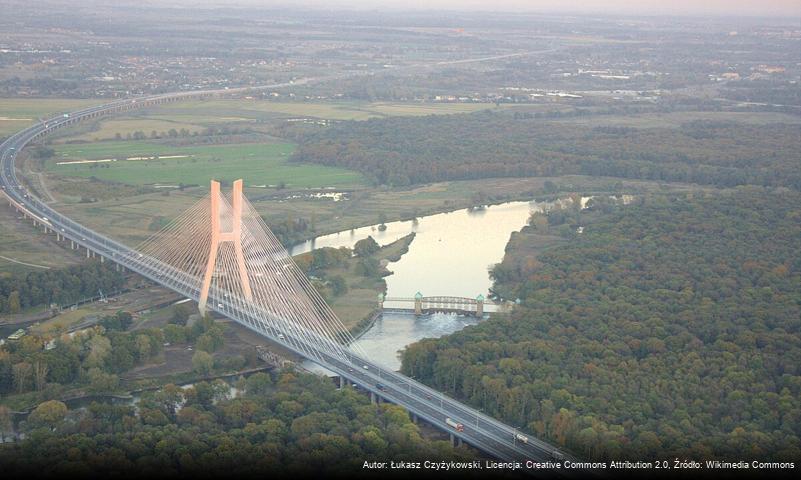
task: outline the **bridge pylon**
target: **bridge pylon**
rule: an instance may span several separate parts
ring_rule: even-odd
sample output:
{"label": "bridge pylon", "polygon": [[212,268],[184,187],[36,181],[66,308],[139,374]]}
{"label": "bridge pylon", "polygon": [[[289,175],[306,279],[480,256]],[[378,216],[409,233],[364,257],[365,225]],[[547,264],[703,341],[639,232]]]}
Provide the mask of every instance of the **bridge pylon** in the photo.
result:
{"label": "bridge pylon", "polygon": [[231,222],[231,229],[224,232],[223,223],[220,215],[222,200],[219,181],[211,180],[210,207],[211,239],[209,247],[210,249],[201,287],[198,305],[201,315],[205,315],[207,302],[221,244],[229,241],[233,244],[240,284],[246,300],[252,300],[252,294],[242,246],[242,231],[243,181],[240,179],[233,182]]}

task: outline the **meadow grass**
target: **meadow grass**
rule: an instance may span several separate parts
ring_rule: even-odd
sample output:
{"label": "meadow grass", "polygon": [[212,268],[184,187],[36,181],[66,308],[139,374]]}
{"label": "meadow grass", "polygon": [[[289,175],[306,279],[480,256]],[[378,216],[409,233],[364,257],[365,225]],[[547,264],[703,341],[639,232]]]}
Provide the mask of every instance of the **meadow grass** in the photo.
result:
{"label": "meadow grass", "polygon": [[205,122],[229,122],[263,120],[291,117],[307,117],[331,120],[365,120],[378,117],[465,113],[497,107],[490,103],[398,103],[376,102],[281,102],[237,99],[192,101],[162,106],[149,110],[147,114],[152,118],[182,122],[192,122],[201,119]]}
{"label": "meadow grass", "polygon": [[149,137],[152,131],[156,131],[160,135],[167,132],[171,129],[177,130],[186,129],[191,133],[196,132],[200,132],[206,127],[196,124],[165,119],[141,118],[131,118],[115,119],[109,118],[96,123],[96,129],[70,138],[72,140],[93,141],[115,139],[117,133],[124,139],[128,134],[132,135],[138,131],[144,132]]}
{"label": "meadow grass", "polygon": [[15,261],[0,258],[0,276],[35,271],[42,271],[43,269],[22,264],[17,262],[56,268],[79,262],[79,257],[53,250],[53,245],[47,237],[43,235],[41,230],[33,228],[30,222],[16,218],[20,216],[4,203],[0,207],[0,255]]}
{"label": "meadow grass", "polygon": [[[288,159],[296,146],[287,143],[232,144],[171,147],[167,145],[144,142],[109,142],[105,143],[60,145],[56,147],[56,157],[47,164],[48,171],[59,175],[89,177],[135,185],[168,184],[206,185],[212,179],[231,181],[242,177],[248,186],[285,184],[290,187],[314,188],[327,187],[359,186],[364,184],[364,177],[357,172],[331,167],[289,163]],[[117,159],[107,163],[64,164],[58,165],[59,161]],[[160,156],[151,160],[124,160],[133,157],[149,157]],[[159,158],[173,156],[178,158]]]}

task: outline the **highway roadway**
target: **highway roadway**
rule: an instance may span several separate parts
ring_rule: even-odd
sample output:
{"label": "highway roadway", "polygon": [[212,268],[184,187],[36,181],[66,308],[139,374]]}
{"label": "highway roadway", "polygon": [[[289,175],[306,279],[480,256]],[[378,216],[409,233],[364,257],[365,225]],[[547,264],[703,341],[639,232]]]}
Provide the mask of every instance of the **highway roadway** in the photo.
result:
{"label": "highway roadway", "polygon": [[[375,363],[317,334],[245,305],[222,298],[209,297],[209,305],[213,310],[313,361],[386,400],[404,407],[412,413],[473,446],[503,461],[576,461],[576,459],[526,432],[527,442],[520,442],[518,435],[520,431],[482,413],[416,381]],[[198,280],[165,264],[161,263],[80,224],[54,210],[30,192],[17,178],[14,164],[17,153],[31,141],[80,120],[129,109],[153,105],[159,102],[196,98],[254,90],[249,88],[184,92],[121,100],[47,119],[10,137],[0,145],[0,187],[9,199],[28,214],[64,237],[122,266],[195,301],[199,295]],[[447,417],[464,425],[464,431],[456,431],[446,423]],[[289,84],[276,84],[257,88],[276,88]]]}

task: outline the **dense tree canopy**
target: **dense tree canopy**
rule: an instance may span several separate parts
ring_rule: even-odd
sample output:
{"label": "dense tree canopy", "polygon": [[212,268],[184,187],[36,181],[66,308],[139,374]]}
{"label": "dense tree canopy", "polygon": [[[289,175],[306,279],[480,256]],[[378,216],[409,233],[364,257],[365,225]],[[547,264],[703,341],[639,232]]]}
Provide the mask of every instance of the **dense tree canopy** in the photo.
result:
{"label": "dense tree canopy", "polygon": [[0,277],[0,313],[16,313],[21,309],[43,304],[48,305],[52,303],[66,305],[88,297],[98,296],[98,291],[110,292],[121,288],[126,277],[108,264],[102,264],[96,261],[89,261],[81,264],[60,269],[33,272],[5,277]]}
{"label": "dense tree canopy", "polygon": [[266,374],[256,374],[243,383],[244,395],[228,398],[229,386],[223,382],[199,383],[185,390],[170,384],[154,394],[145,395],[137,408],[94,403],[88,409],[66,412],[62,404],[45,403],[35,410],[37,419],[30,422],[28,437],[21,443],[0,447],[0,460],[4,475],[15,478],[25,475],[60,477],[71,474],[140,478],[145,475],[195,477],[224,476],[230,478],[245,476],[280,478],[291,475],[310,476],[324,470],[329,476],[362,471],[362,462],[371,460],[450,459],[467,458],[467,450],[452,448],[448,441],[430,441],[421,437],[419,429],[400,406],[371,404],[368,398],[352,389],[337,390],[331,382],[316,376],[286,371],[273,380]]}
{"label": "dense tree canopy", "polygon": [[[571,240],[534,258],[512,248],[495,272],[496,288],[505,297],[522,299],[510,316],[499,316],[449,336],[412,345],[404,354],[402,371],[449,392],[486,411],[593,458],[751,458],[801,459],[801,194],[785,191],[770,192],[755,188],[729,193],[676,198],[648,197],[641,204],[615,208],[608,214],[569,212],[554,224],[576,222],[563,231]],[[539,227],[529,226],[523,234],[554,227],[546,222]],[[582,235],[575,234],[576,223],[585,226]]]}
{"label": "dense tree canopy", "polygon": [[0,395],[31,392],[36,391],[38,398],[57,398],[65,389],[80,388],[96,393],[106,393],[115,392],[119,385],[119,376],[135,367],[158,359],[163,350],[165,341],[178,343],[193,342],[200,353],[206,354],[207,360],[196,368],[205,374],[214,369],[229,371],[242,368],[247,360],[240,355],[215,358],[210,354],[224,345],[224,327],[207,315],[189,326],[169,324],[162,328],[143,328],[127,331],[132,322],[132,314],[120,310],[113,315],[100,318],[97,326],[86,328],[72,334],[61,334],[57,331],[30,332],[17,341],[10,341],[0,347]]}
{"label": "dense tree canopy", "polygon": [[539,114],[523,113],[512,114],[484,111],[472,114],[419,117],[396,117],[355,122],[345,122],[316,132],[299,135],[300,147],[292,158],[296,161],[339,166],[363,172],[376,183],[398,185],[492,177],[549,176],[580,174],[669,181],[689,182],[727,186],[750,184],[786,186],[801,190],[801,126],[791,124],[753,125],[715,121],[692,121],[678,128],[668,127],[636,128],[616,126],[593,126],[545,120]]}

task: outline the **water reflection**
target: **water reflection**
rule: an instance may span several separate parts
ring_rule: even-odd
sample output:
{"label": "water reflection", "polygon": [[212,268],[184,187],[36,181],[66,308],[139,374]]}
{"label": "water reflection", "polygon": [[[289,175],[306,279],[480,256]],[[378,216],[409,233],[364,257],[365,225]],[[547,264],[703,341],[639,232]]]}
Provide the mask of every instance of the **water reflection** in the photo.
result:
{"label": "water reflection", "polygon": [[461,330],[467,326],[477,324],[480,320],[474,317],[439,313],[416,317],[412,314],[385,312],[368,331],[355,342],[364,351],[369,358],[385,366],[397,371],[400,367],[400,361],[398,357],[398,351],[424,338],[437,338]]}
{"label": "water reflection", "polygon": [[386,245],[415,231],[416,236],[408,252],[397,262],[391,263],[388,267],[394,274],[386,278],[389,296],[411,297],[418,291],[428,296],[445,295],[473,297],[483,293],[486,297],[490,282],[487,268],[502,259],[505,246],[512,232],[520,230],[526,223],[530,215],[534,211],[550,208],[554,203],[510,202],[477,210],[466,209],[422,217],[416,220],[389,222],[385,231],[381,231],[375,225],[323,236],[296,246],[290,251],[293,255],[324,247],[352,247],[357,241],[371,236],[381,245]]}
{"label": "water reflection", "polygon": [[[501,261],[511,234],[525,226],[531,214],[538,211],[546,211],[557,206],[569,206],[573,201],[568,198],[547,202],[511,202],[475,210],[466,209],[422,217],[414,221],[388,222],[386,231],[379,231],[376,225],[323,236],[296,246],[290,253],[294,255],[322,247],[351,247],[359,240],[372,236],[380,245],[385,245],[416,231],[416,236],[407,253],[398,261],[389,264],[388,269],[394,273],[386,278],[388,297],[413,297],[418,291],[427,296],[454,296],[476,298],[480,293],[486,297],[491,284],[487,269]],[[390,368],[396,369],[400,367],[398,351],[423,338],[437,338],[460,330],[469,325],[478,323],[479,319],[451,314],[435,314],[416,317],[412,314],[387,312],[357,340],[356,344],[372,359]],[[303,366],[315,372],[330,374],[327,370],[307,361]]]}

